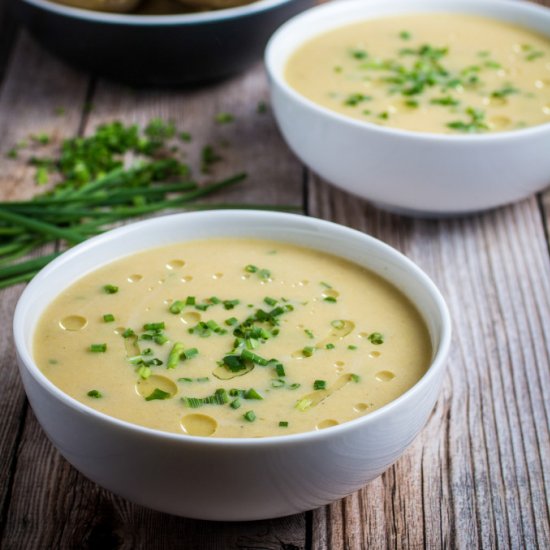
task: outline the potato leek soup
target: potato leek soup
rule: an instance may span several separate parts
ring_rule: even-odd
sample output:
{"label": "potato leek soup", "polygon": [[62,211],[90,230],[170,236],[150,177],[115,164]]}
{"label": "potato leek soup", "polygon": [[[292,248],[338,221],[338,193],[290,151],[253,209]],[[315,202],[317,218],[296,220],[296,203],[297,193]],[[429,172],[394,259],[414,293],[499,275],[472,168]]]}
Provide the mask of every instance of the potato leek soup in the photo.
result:
{"label": "potato leek soup", "polygon": [[385,405],[412,387],[427,372],[432,352],[429,334],[421,317],[410,301],[387,281],[357,265],[322,252],[272,241],[240,239],[208,239],[167,246],[132,255],[107,265],[81,279],[61,293],[41,316],[35,333],[33,353],[38,366],[51,381],[70,396],[108,415],[155,429],[192,435],[222,437],[259,437],[303,432],[330,427],[353,419]]}
{"label": "potato leek soup", "polygon": [[421,132],[460,134],[507,131],[550,122],[550,39],[526,29],[498,21],[469,15],[433,13],[385,17],[347,25],[320,35],[301,46],[288,61],[285,77],[290,85],[312,101],[337,112],[357,119],[385,126]]}

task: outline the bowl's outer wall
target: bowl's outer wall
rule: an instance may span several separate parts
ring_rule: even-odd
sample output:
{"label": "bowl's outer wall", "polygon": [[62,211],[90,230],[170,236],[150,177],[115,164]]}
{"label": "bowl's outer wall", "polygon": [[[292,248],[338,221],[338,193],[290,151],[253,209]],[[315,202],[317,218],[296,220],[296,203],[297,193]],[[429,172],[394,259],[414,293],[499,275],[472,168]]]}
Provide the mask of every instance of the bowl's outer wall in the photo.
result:
{"label": "bowl's outer wall", "polygon": [[261,58],[266,42],[275,29],[288,19],[312,5],[315,0],[293,0],[241,16],[213,21],[164,25],[128,25],[121,23],[107,23],[78,18],[46,10],[20,0],[17,4],[19,17],[29,30],[44,47],[73,65],[101,76],[135,85],[178,85],[218,79],[240,72]]}
{"label": "bowl's outer wall", "polygon": [[211,446],[193,442],[154,437],[128,430],[68,406],[46,391],[31,375],[19,359],[20,371],[27,396],[40,424],[53,444],[66,459],[83,474],[100,485],[129,500],[160,511],[198,519],[233,521],[264,519],[294,514],[332,502],[358,489],[381,473],[398,458],[424,425],[437,398],[444,372],[440,370],[433,384],[425,386],[414,402],[414,412],[409,401],[404,401],[388,416],[381,416],[367,426],[357,426],[336,437],[278,445],[250,446],[229,442],[222,446]]}
{"label": "bowl's outer wall", "polygon": [[388,130],[347,118],[315,105],[292,90],[284,83],[284,67],[290,54],[306,39],[336,26],[347,24],[352,20],[415,11],[449,11],[475,13],[483,16],[506,20],[529,27],[550,36],[550,9],[534,8],[530,3],[462,0],[418,0],[413,4],[404,0],[372,0],[364,3],[352,1],[336,2],[315,8],[289,22],[277,32],[268,46],[266,57],[274,114],[287,143],[299,158],[321,176],[341,188],[390,208],[414,214],[457,214],[490,208],[518,200],[544,188],[550,183],[550,124],[519,131],[470,137],[429,134]]}
{"label": "bowl's outer wall", "polygon": [[[318,220],[296,215],[247,211],[225,211],[166,216],[120,228],[76,246],[46,267],[24,290],[15,312],[14,332],[22,381],[36,416],[49,438],[68,461],[89,478],[120,495],[145,506],[182,516],[215,520],[249,520],[289,515],[328,503],[354,491],[378,475],[399,457],[425,423],[437,397],[444,371],[442,362],[447,350],[450,328],[446,309],[433,285],[417,267],[386,245],[356,231]],[[276,440],[216,440],[165,434],[123,424],[93,411],[69,398],[43,377],[31,360],[32,338],[38,318],[54,297],[76,279],[104,264],[136,251],[185,240],[220,236],[267,238],[300,244],[329,252],[370,267],[400,288],[412,299],[426,320],[438,359],[419,383],[384,409],[365,417],[322,432],[283,437]]]}

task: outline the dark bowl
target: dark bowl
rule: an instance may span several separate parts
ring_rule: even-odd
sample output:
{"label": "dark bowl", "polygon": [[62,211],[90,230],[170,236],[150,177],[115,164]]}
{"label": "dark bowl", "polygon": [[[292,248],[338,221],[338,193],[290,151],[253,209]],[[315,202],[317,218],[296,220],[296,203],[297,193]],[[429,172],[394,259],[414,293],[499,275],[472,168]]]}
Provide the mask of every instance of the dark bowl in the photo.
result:
{"label": "dark bowl", "polygon": [[283,22],[313,4],[315,0],[261,0],[239,7],[206,12],[170,15],[142,15],[105,13],[74,8],[44,0],[19,0],[18,13],[23,23],[43,46],[71,64],[101,76],[135,85],[175,85],[195,83],[219,79],[243,70],[261,58],[267,39]]}

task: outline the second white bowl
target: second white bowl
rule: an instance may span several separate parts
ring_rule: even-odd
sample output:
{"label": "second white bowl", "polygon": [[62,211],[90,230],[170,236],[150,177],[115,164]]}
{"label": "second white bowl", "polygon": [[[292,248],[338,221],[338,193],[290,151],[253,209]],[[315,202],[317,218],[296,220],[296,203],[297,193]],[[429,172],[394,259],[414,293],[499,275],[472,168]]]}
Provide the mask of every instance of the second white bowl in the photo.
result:
{"label": "second white bowl", "polygon": [[268,44],[265,59],[270,81],[272,103],[276,119],[288,144],[301,160],[328,181],[345,190],[370,200],[390,210],[413,215],[434,216],[460,214],[487,209],[522,199],[550,184],[550,123],[514,131],[490,134],[463,136],[418,133],[383,127],[349,118],[318,105],[300,94],[285,81],[285,68],[290,56],[306,41],[324,32],[363,19],[418,12],[451,12],[472,14],[515,23],[550,37],[550,9],[515,0],[419,0],[413,3],[408,0],[351,0],[332,3],[311,9],[287,22],[273,36]]}

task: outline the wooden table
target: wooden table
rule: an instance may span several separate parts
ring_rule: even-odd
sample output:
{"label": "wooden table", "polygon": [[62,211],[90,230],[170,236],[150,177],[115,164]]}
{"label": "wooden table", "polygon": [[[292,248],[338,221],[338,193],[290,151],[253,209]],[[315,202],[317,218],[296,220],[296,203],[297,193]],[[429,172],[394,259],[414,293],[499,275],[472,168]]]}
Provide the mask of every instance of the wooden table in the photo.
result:
{"label": "wooden table", "polygon": [[[13,22],[9,3],[0,6],[0,193],[4,200],[31,196],[36,190],[31,169],[22,162],[5,159],[3,153],[20,140],[42,131],[54,136],[53,148],[64,137],[88,133],[98,124],[116,118],[143,123],[156,116],[171,119],[194,136],[188,155],[194,164],[201,144],[225,142],[223,173],[244,169],[251,175],[247,182],[216,197],[217,201],[296,205],[307,215],[332,220],[378,237],[406,254],[432,276],[448,300],[455,328],[445,387],[426,427],[400,460],[384,474],[362,490],[330,506],[284,519],[243,523],[215,523],[178,518],[148,510],[117,497],[85,479],[56,452],[39,427],[25,397],[16,368],[10,324],[22,285],[1,292],[0,362],[2,375],[0,389],[0,547],[7,549],[122,548],[248,549],[477,548],[550,548],[549,494],[550,480],[550,293],[549,234],[550,192],[498,210],[461,219],[425,221],[393,216],[332,188],[302,166],[283,143],[270,113],[258,114],[255,106],[269,97],[262,65],[223,83],[190,91],[132,90],[71,69],[44,51]],[[219,111],[233,112],[237,121],[223,126],[212,123]]]}

